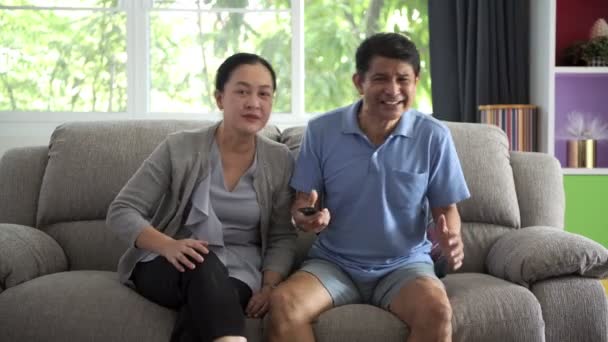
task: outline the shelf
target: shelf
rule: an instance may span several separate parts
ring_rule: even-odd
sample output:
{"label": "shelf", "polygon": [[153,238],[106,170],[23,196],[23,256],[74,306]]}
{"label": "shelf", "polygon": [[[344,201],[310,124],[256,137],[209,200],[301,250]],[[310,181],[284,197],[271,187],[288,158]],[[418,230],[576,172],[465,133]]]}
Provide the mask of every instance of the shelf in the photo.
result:
{"label": "shelf", "polygon": [[604,75],[602,74],[608,75],[608,67],[586,67],[564,66],[559,66],[555,68],[556,74],[593,74]]}
{"label": "shelf", "polygon": [[565,175],[608,175],[608,168],[591,168],[593,169],[585,168],[562,168],[564,176]]}

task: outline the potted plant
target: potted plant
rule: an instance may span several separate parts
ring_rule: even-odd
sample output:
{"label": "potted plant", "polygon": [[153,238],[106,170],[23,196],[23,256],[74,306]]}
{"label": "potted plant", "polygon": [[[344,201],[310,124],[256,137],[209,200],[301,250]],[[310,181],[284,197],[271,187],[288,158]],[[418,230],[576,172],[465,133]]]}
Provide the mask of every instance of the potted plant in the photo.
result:
{"label": "potted plant", "polygon": [[565,50],[565,57],[568,64],[575,65],[598,66],[608,66],[608,36],[599,36],[586,41],[580,41],[576,42]]}
{"label": "potted plant", "polygon": [[594,38],[586,42],[582,47],[581,54],[581,59],[585,60],[586,65],[593,66],[608,66],[608,37],[603,36]]}

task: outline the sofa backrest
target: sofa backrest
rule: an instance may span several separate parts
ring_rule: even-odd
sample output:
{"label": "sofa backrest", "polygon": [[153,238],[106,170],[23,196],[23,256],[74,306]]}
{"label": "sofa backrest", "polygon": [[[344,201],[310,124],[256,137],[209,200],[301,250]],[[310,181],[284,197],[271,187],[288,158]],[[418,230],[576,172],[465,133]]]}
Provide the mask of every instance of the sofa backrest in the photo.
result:
{"label": "sofa backrest", "polygon": [[[127,181],[143,161],[168,134],[176,131],[200,128],[214,123],[210,121],[188,120],[136,120],[128,121],[76,122],[62,125],[56,128],[51,137],[48,152],[48,160],[40,188],[36,221],[37,227],[45,231],[59,242],[65,250],[71,269],[115,269],[119,257],[127,247],[108,231],[103,224],[109,205]],[[279,130],[273,126],[269,126],[262,132],[269,138],[279,141]]]}
{"label": "sofa backrest", "polygon": [[[35,215],[24,213],[9,219],[16,220],[36,221],[36,225],[56,239],[65,250],[72,269],[115,269],[119,257],[127,247],[105,227],[103,223],[109,204],[136,169],[155,147],[169,133],[180,130],[198,128],[212,123],[208,121],[161,120],[157,121],[120,121],[69,123],[58,127],[51,137],[47,160],[38,157],[45,148],[38,148],[26,164],[36,164],[37,170],[29,187],[40,187],[38,199],[34,205]],[[506,134],[495,126],[477,124],[446,123],[451,131],[472,197],[459,204],[466,257],[462,271],[483,272],[485,257],[494,241],[503,234],[522,225],[520,206],[524,204],[525,224],[559,224],[563,217],[563,194],[559,165],[550,155],[532,154],[535,158],[517,154],[511,161]],[[305,126],[291,127],[280,133],[276,127],[270,126],[264,130],[264,135],[287,145],[297,157]],[[529,188],[531,184],[544,187],[532,169],[538,160],[547,170],[543,173],[550,176],[553,186],[544,192]],[[298,256],[303,257],[314,236],[303,235],[299,242]],[[4,198],[0,204],[0,214],[14,207],[8,204],[8,198]],[[514,170],[524,175],[514,181],[512,162],[518,167]],[[33,201],[29,195],[18,201],[28,204]],[[2,162],[0,171],[11,166]],[[16,185],[14,193],[25,185]],[[17,156],[8,152],[12,161]],[[38,194],[32,190],[27,193]]]}

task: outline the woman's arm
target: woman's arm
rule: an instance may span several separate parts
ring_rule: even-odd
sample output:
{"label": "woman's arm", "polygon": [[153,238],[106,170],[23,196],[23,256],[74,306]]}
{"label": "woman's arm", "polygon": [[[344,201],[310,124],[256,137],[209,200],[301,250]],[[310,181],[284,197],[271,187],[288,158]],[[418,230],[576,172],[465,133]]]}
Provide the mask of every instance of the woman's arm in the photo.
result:
{"label": "woman's arm", "polygon": [[[267,270],[276,272],[285,277],[291,269],[295,253],[295,243],[297,234],[291,222],[291,217],[290,210],[294,196],[294,191],[290,188],[289,183],[293,168],[293,159],[286,148],[282,153],[284,153],[282,172],[274,190],[271,206],[271,212],[267,234],[267,245],[264,253],[262,270],[267,272]],[[274,177],[268,177],[272,180]],[[274,181],[277,181],[275,176]]]}
{"label": "woman's arm", "polygon": [[127,241],[133,247],[137,238],[144,229],[151,226],[150,220],[162,197],[170,190],[171,174],[171,157],[167,139],[159,145],[132,176],[110,205],[106,219],[107,226],[116,233],[119,238]]}

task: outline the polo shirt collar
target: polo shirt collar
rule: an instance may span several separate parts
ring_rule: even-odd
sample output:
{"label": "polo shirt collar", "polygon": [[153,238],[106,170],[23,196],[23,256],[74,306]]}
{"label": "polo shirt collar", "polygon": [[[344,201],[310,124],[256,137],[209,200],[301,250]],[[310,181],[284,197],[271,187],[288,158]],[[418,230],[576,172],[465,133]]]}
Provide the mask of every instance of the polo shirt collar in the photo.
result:
{"label": "polo shirt collar", "polygon": [[[342,132],[346,134],[357,134],[364,135],[364,134],[358,124],[357,115],[362,105],[362,100],[359,100],[346,108],[345,115],[343,115],[342,126]],[[390,136],[395,136],[414,137],[414,129],[415,115],[416,111],[410,108],[405,112],[403,113],[399,122]]]}

